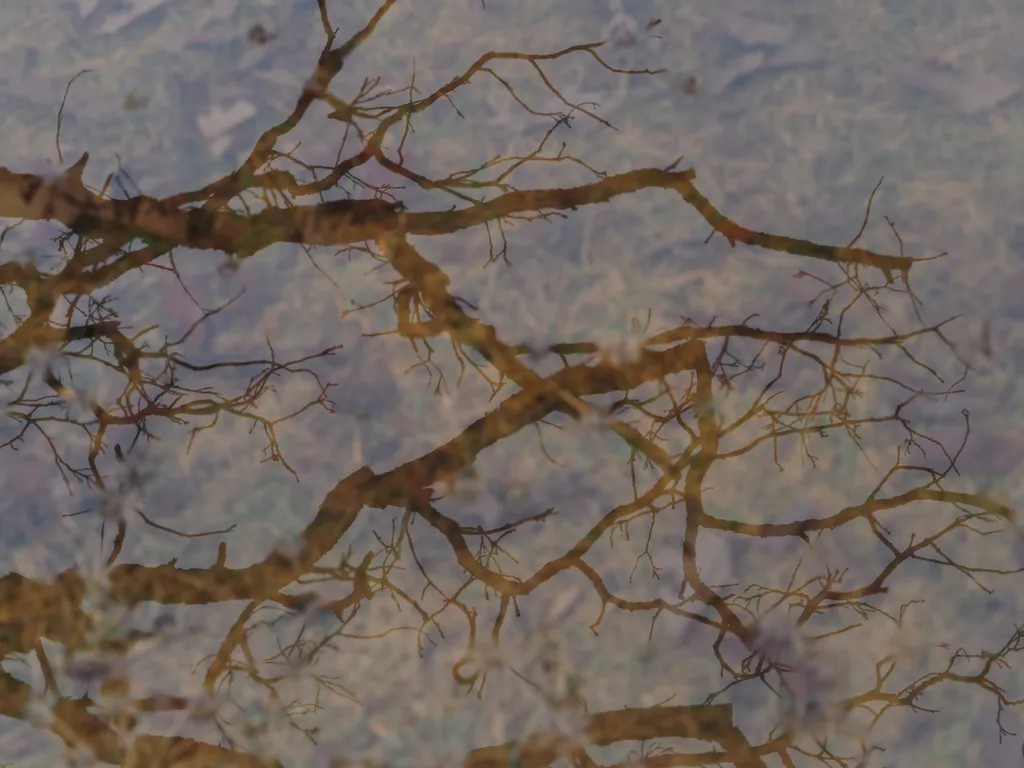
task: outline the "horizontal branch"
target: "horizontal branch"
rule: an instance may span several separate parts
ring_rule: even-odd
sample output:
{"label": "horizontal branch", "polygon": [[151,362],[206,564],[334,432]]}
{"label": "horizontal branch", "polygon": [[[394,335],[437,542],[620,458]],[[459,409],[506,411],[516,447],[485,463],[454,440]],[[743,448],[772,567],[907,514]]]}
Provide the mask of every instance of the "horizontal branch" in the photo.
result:
{"label": "horizontal branch", "polygon": [[[312,205],[265,209],[252,214],[233,211],[178,207],[163,200],[143,195],[124,200],[100,198],[80,182],[87,154],[68,172],[50,181],[0,168],[0,217],[27,219],[55,219],[79,234],[95,237],[110,235],[133,237],[204,250],[214,250],[245,257],[274,244],[288,242],[316,246],[341,246],[375,239],[398,228],[408,235],[432,236],[448,234],[516,214],[573,210],[646,189],[661,188],[674,190],[730,241],[837,263],[859,264],[884,270],[907,273],[915,260],[851,247],[825,245],[802,239],[752,231],[720,214],[694,186],[695,172],[646,168],[610,176],[575,187],[515,191],[456,210],[405,212],[397,204],[375,199],[331,201]],[[18,277],[0,270],[0,282]]]}

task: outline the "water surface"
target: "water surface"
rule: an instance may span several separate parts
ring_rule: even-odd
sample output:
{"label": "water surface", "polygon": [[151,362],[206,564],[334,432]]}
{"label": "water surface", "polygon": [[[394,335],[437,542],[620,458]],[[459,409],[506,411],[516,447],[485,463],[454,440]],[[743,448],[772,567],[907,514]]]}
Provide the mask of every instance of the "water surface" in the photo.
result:
{"label": "water surface", "polygon": [[8,526],[0,542],[0,762],[12,765],[321,766],[1018,765],[1020,761],[1020,422],[1020,107],[1015,42],[1024,24],[1013,5],[859,3],[849,10],[788,3],[605,3],[274,3],[45,2],[1,13],[4,117],[0,154],[0,385],[0,513]]}

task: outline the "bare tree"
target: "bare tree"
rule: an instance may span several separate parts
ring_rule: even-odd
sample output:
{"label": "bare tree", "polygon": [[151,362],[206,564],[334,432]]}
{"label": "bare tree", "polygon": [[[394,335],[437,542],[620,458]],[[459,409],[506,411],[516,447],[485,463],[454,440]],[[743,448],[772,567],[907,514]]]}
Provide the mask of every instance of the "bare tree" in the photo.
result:
{"label": "bare tree", "polygon": [[[62,480],[96,492],[95,512],[118,528],[99,578],[70,567],[50,582],[12,573],[0,579],[4,659],[34,659],[45,679],[42,692],[3,669],[0,712],[51,731],[73,751],[117,765],[282,765],[277,757],[250,749],[275,722],[302,734],[325,764],[363,761],[389,739],[411,750],[396,732],[433,719],[449,695],[517,701],[549,716],[542,724],[510,722],[507,737],[459,747],[466,766],[598,764],[597,749],[620,749],[615,764],[766,766],[817,762],[854,767],[882,748],[873,733],[897,711],[927,712],[923,699],[938,686],[974,685],[994,700],[1001,734],[1003,711],[1020,703],[1000,676],[1020,647],[1020,628],[991,649],[950,648],[942,662],[922,674],[889,650],[878,656],[871,676],[839,680],[843,638],[884,625],[900,628],[929,607],[897,586],[906,571],[952,572],[986,590],[984,580],[1014,572],[965,559],[963,543],[1004,529],[1016,514],[1006,503],[955,484],[960,447],[944,446],[915,421],[920,403],[960,391],[936,369],[957,357],[940,324],[923,322],[910,280],[915,267],[892,227],[895,256],[859,246],[872,206],[852,243],[831,245],[749,229],[721,212],[701,193],[696,173],[671,157],[662,165],[606,174],[558,147],[559,132],[587,121],[608,122],[587,104],[566,98],[545,67],[573,56],[620,78],[653,72],[612,66],[600,41],[544,54],[489,52],[433,92],[389,91],[370,79],[347,100],[332,93],[332,82],[396,4],[386,0],[362,29],[340,43],[320,0],[325,46],[289,117],[264,132],[238,170],[202,188],[166,197],[113,197],[82,183],[88,155],[54,179],[0,169],[0,213],[8,219],[54,221],[66,228],[51,266],[12,260],[0,263],[0,280],[12,322],[0,342],[0,374],[8,390],[0,449],[45,445]],[[263,434],[266,459],[298,474],[277,440],[276,426],[310,409],[336,407],[321,362],[345,352],[340,342],[282,361],[268,337],[265,357],[247,360],[185,350],[190,337],[233,311],[235,298],[208,308],[195,301],[198,318],[177,337],[127,326],[119,314],[114,284],[125,274],[155,269],[161,281],[180,281],[175,248],[217,252],[226,268],[241,270],[264,249],[279,242],[364,255],[389,275],[377,302],[347,310],[348,317],[390,304],[394,328],[439,395],[467,374],[479,377],[494,404],[444,442],[383,472],[363,466],[327,492],[299,539],[244,567],[228,567],[228,538],[207,568],[120,562],[129,523],[137,518],[161,533],[188,538],[232,531],[180,531],[146,515],[144,494],[153,469],[137,458],[161,426],[186,430],[191,441],[235,418]],[[601,339],[565,339],[541,349],[503,339],[496,322],[453,290],[451,277],[427,256],[422,242],[482,227],[492,236],[487,260],[510,260],[505,233],[658,189],[705,220],[710,237],[785,255],[800,279],[821,285],[804,327],[766,327],[755,314],[738,321],[683,319],[611,355]],[[619,442],[632,499],[608,505],[563,546],[572,504],[554,503],[493,527],[461,521],[449,503],[485,451],[534,431],[538,458],[549,461],[544,437],[572,424]],[[405,158],[405,139],[428,111],[456,107],[460,89],[488,77],[547,126],[533,151],[433,178]],[[649,635],[636,649],[715,662],[721,683],[688,700],[613,708],[590,698],[606,671],[568,662],[568,623],[599,635],[610,612],[649,620]],[[822,452],[849,458],[857,501],[807,514],[815,499],[787,500],[761,489],[762,508],[726,510],[714,503],[744,463],[768,454],[780,473],[800,460],[815,467]],[[132,694],[136,659],[168,644],[188,646],[191,627],[177,612],[222,604],[237,615],[203,668],[200,696]],[[364,649],[404,634],[415,640],[406,664],[443,656],[447,677],[430,692],[437,703],[395,700],[393,725],[369,710],[363,662],[386,674],[389,658]],[[744,583],[711,583],[697,556],[715,536],[790,548],[778,571]],[[280,145],[321,101],[345,130],[336,165],[325,173],[282,170],[301,161]],[[336,189],[371,161],[418,188],[445,195],[450,204],[423,211],[406,205],[392,186],[351,185],[367,197],[337,197]],[[276,382],[308,378],[317,394],[298,409],[272,419],[258,410]],[[558,188],[519,188],[516,171],[560,163],[590,174],[586,182]],[[752,733],[735,719],[739,691],[782,702],[765,733]],[[139,720],[154,713],[184,714],[220,739],[146,733]],[[502,65],[525,66],[559,106],[541,109],[518,94]],[[145,603],[174,607],[143,632],[116,621]],[[364,714],[330,733],[322,715],[328,701],[357,703]],[[704,644],[660,650],[652,639],[659,622]],[[672,564],[651,543],[672,520],[682,527]],[[840,751],[828,737],[854,720],[857,751]],[[99,684],[102,701],[62,693],[67,680]],[[885,310],[902,301],[918,324],[897,328]],[[103,396],[74,383],[101,375],[118,383]],[[641,573],[672,584],[670,597],[639,585]],[[629,568],[597,554],[617,546],[633,554]],[[552,552],[538,568],[521,564],[514,552]],[[563,586],[574,575],[591,591],[590,600]],[[85,455],[75,455],[70,433],[85,436]],[[505,640],[521,619],[528,641]],[[866,315],[877,321],[878,333],[861,333]],[[330,653],[362,661],[321,664]]]}

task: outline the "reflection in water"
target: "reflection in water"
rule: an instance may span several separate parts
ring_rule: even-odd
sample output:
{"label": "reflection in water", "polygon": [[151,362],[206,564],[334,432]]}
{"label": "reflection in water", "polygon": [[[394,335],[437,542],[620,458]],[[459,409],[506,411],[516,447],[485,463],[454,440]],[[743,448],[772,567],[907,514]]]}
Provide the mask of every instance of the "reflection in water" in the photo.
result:
{"label": "reflection in water", "polygon": [[[983,726],[1005,736],[1018,701],[1011,671],[1023,638],[999,579],[1019,573],[1010,506],[958,476],[956,462],[972,432],[969,410],[941,441],[923,427],[931,404],[962,392],[967,372],[941,323],[923,322],[910,277],[924,268],[895,242],[893,253],[756,231],[720,212],[679,158],[613,173],[593,166],[576,126],[613,131],[608,117],[559,87],[558,66],[594,69],[612,81],[616,109],[648,67],[611,66],[601,44],[570,43],[551,53],[488,52],[432,89],[387,90],[370,78],[343,97],[334,85],[396,6],[389,0],[352,36],[338,39],[321,2],[324,48],[288,116],[262,134],[241,166],[221,179],[165,197],[86,183],[89,154],[59,174],[0,169],[0,211],[11,223],[0,273],[6,303],[0,352],[6,574],[0,580],[3,667],[0,711],[12,724],[2,748],[19,761],[201,766],[310,765],[880,765],[895,755],[926,755],[938,723],[957,717],[963,689],[998,717]],[[505,93],[508,108],[544,122],[532,148],[434,172],[463,105],[484,84]],[[732,246],[712,259],[668,257],[653,231],[684,215]],[[790,26],[722,18],[710,22],[747,45],[781,46],[793,37]],[[331,167],[304,160],[290,133],[316,120],[339,137]],[[615,1],[606,33],[619,50],[639,46],[661,21],[637,22]],[[552,224],[583,225],[595,255],[553,249]],[[105,31],[140,22],[152,5],[106,18]],[[269,47],[277,36],[255,25],[248,40]],[[417,139],[417,123],[444,129]],[[532,186],[541,171],[562,180]]]}

